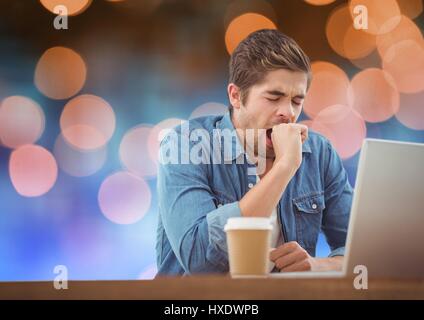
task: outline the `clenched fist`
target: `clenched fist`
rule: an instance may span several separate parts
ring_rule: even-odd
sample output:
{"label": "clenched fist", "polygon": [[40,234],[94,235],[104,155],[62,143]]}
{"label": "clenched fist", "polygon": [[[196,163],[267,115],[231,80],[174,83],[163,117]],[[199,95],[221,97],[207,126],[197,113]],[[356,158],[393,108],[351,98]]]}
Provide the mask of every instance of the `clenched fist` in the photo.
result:
{"label": "clenched fist", "polygon": [[308,138],[308,127],[304,125],[293,123],[283,123],[273,127],[271,135],[272,142],[275,155],[275,159],[274,163],[283,163],[285,166],[290,168],[295,173],[300,166],[302,159],[302,143]]}

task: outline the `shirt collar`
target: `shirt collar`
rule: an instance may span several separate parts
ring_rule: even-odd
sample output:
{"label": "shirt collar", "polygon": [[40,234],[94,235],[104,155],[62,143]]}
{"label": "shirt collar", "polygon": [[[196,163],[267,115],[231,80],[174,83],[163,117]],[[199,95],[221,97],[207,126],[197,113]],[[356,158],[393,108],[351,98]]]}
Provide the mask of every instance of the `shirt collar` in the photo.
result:
{"label": "shirt collar", "polygon": [[[245,153],[242,145],[238,136],[239,135],[235,135],[238,137],[235,139],[231,139],[231,145],[224,145],[224,150],[228,150],[227,147],[231,147],[231,160],[235,160],[236,159]],[[230,113],[228,110],[223,116],[220,121],[217,125],[217,128],[221,131],[226,130],[230,130],[232,133],[235,129],[235,128],[232,122]],[[224,143],[227,144],[229,140],[225,139],[224,138]]]}

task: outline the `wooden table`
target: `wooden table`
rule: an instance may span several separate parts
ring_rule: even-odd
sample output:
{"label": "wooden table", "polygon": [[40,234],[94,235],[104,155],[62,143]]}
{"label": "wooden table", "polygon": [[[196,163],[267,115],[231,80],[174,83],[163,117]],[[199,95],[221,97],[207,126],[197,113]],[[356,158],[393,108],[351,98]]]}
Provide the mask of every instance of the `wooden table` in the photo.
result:
{"label": "wooden table", "polygon": [[404,280],[370,279],[367,290],[356,290],[353,285],[353,279],[232,279],[227,276],[195,276],[191,277],[166,277],[153,280],[105,281],[68,281],[68,289],[56,290],[52,282],[0,282],[0,299],[173,299],[179,300],[192,299],[424,299],[424,279],[418,280]]}

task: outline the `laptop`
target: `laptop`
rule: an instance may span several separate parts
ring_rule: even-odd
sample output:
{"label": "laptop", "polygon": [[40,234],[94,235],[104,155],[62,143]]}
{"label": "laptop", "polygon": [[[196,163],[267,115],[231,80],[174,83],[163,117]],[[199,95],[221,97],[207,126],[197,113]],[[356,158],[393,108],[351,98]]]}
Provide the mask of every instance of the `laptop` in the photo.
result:
{"label": "laptop", "polygon": [[361,150],[348,230],[344,263],[342,271],[317,272],[286,272],[269,274],[268,278],[321,278],[354,277],[358,272],[354,273],[356,266],[366,266],[368,277],[379,278],[424,278],[424,144],[372,139],[365,139]]}

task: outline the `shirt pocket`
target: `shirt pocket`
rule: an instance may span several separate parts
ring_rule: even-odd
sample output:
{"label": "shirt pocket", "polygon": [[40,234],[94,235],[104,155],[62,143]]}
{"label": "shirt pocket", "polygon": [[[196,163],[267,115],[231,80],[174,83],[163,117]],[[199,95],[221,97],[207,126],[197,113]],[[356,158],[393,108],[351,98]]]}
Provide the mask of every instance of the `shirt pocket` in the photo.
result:
{"label": "shirt pocket", "polygon": [[315,256],[315,252],[322,221],[322,215],[325,208],[324,192],[314,192],[307,195],[305,195],[292,199],[293,203],[295,215],[297,241],[311,256]]}

